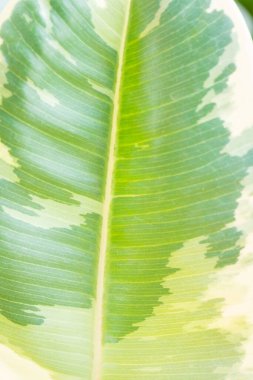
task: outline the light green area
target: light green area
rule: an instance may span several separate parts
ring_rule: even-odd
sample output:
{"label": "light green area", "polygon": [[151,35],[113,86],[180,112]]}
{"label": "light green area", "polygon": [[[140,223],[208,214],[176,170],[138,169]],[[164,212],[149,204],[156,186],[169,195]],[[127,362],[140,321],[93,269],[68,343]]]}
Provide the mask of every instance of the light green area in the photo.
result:
{"label": "light green area", "polygon": [[[88,379],[90,376],[90,363],[92,359],[92,349],[89,342],[92,340],[92,325],[93,313],[92,309],[85,309],[61,307],[56,306],[54,307],[42,307],[40,311],[45,316],[45,322],[40,326],[30,324],[22,328],[18,325],[2,317],[0,318],[1,327],[4,332],[4,339],[2,338],[3,343],[7,343],[8,346],[16,350],[22,356],[23,352],[33,360],[49,370],[52,380],[67,380],[69,376],[71,380]],[[14,368],[16,363],[13,363]]]}
{"label": "light green area", "polygon": [[25,207],[23,213],[14,209],[3,206],[3,211],[13,218],[37,227],[48,229],[53,228],[61,228],[70,229],[74,226],[78,226],[86,223],[85,215],[93,213],[101,215],[102,211],[102,203],[99,202],[84,196],[74,196],[73,199],[77,203],[71,205],[65,204],[48,199],[45,199],[34,196],[31,199],[37,209]]}
{"label": "light green area", "polygon": [[122,30],[123,29],[124,21],[126,6],[128,1],[124,0],[86,0],[89,6],[91,11],[91,18],[96,32],[101,39],[109,46],[118,51],[120,50]]}
{"label": "light green area", "polygon": [[[230,366],[236,362],[239,350],[236,344],[236,337],[233,342],[226,333],[211,327],[211,322],[220,315],[222,302],[220,299],[206,300],[204,294],[212,285],[216,259],[205,259],[208,248],[206,237],[200,237],[186,242],[183,247],[172,253],[168,266],[178,268],[175,273],[165,278],[162,285],[167,290],[167,294],[159,299],[159,306],[155,307],[151,316],[137,324],[138,329],[124,338],[117,344],[107,344],[105,351],[106,380],[115,380],[119,378],[123,380],[140,379],[150,380],[157,379],[185,379],[190,380],[203,379],[221,380],[226,378],[230,371]],[[246,379],[244,376],[239,379]]]}
{"label": "light green area", "polygon": [[[240,252],[246,240],[242,215],[237,217],[239,201],[247,184],[244,179],[253,163],[253,153],[248,143],[249,129],[231,142],[229,129],[222,117],[224,110],[215,106],[215,100],[225,92],[228,104],[234,99],[229,80],[238,68],[236,57],[239,47],[233,33],[233,21],[221,11],[208,11],[211,0],[183,0],[132,0],[124,54],[122,75],[116,75],[127,1],[65,0],[20,0],[11,17],[1,28],[1,56],[0,157],[0,329],[0,341],[23,356],[28,357],[50,372],[54,380],[227,380],[232,372],[236,380],[248,380],[252,373],[242,374],[239,366],[243,358],[243,338],[233,331],[214,324],[222,318],[225,301],[219,294],[206,298],[225,269],[234,273]],[[104,294],[102,379],[91,379],[94,348],[94,306],[96,299],[97,269],[113,110],[117,105],[113,103],[116,78],[121,78],[112,200],[108,235]],[[212,82],[209,76],[218,68],[223,70]],[[219,63],[232,42],[226,62]],[[240,154],[231,154],[240,145]],[[236,115],[236,123],[243,118]]]}

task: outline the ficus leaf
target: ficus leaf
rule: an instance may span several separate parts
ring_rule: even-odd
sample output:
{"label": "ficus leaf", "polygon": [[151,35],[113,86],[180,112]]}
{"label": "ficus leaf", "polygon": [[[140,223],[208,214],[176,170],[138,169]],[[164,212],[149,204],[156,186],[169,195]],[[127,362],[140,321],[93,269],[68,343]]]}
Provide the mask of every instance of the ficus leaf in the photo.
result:
{"label": "ficus leaf", "polygon": [[252,330],[252,232],[253,116],[252,112],[253,52],[251,39],[241,15],[232,0],[20,0],[7,2],[1,13],[1,45],[0,168],[1,196],[0,219],[0,364],[0,379],[66,380],[247,380],[252,378],[253,370],[250,360],[253,345]]}

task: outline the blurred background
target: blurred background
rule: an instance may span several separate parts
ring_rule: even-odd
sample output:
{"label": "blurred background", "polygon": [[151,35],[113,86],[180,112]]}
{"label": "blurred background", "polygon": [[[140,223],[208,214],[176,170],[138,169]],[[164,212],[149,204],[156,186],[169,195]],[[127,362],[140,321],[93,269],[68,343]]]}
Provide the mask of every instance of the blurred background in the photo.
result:
{"label": "blurred background", "polygon": [[250,31],[253,38],[253,0],[238,0],[237,2],[244,16]]}

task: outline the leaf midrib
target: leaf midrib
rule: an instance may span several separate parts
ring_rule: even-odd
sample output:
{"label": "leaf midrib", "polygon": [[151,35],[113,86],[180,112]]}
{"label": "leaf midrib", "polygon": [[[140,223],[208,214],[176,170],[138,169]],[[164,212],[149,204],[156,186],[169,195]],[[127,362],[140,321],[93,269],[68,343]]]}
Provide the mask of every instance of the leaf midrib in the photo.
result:
{"label": "leaf midrib", "polygon": [[118,65],[115,86],[115,90],[113,102],[113,109],[111,131],[106,179],[102,218],[102,224],[100,246],[97,279],[97,285],[95,305],[94,318],[93,354],[92,380],[101,380],[102,378],[103,337],[103,315],[105,280],[106,257],[108,242],[108,238],[110,215],[110,208],[112,199],[113,187],[113,176],[115,164],[115,152],[120,108],[121,89],[126,46],[131,8],[132,0],[127,0],[127,4],[125,14],[124,26],[122,30],[122,34],[121,45],[119,51]]}

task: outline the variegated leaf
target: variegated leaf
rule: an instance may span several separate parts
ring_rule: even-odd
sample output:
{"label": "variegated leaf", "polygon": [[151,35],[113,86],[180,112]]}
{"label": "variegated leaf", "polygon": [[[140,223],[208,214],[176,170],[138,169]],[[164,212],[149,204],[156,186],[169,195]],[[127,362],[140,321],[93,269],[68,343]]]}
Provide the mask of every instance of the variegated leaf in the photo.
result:
{"label": "variegated leaf", "polygon": [[251,284],[253,273],[252,255],[253,239],[253,118],[252,107],[253,81],[253,55],[252,42],[242,17],[232,0],[3,0],[0,6],[1,40],[0,171],[1,193],[0,224],[0,378],[6,380],[208,380],[251,380],[253,376],[253,290]]}

